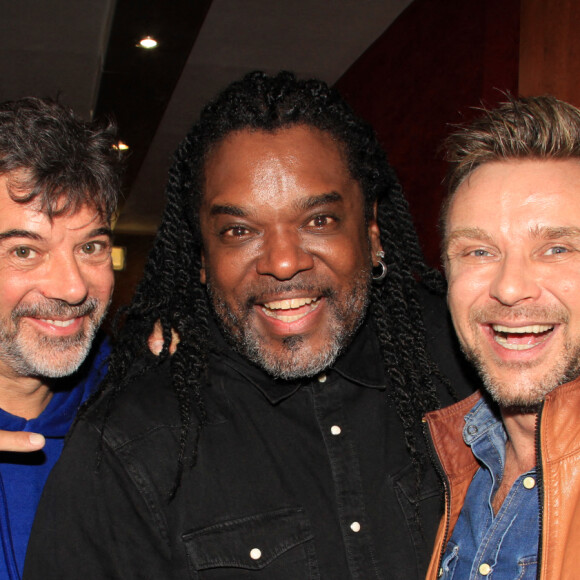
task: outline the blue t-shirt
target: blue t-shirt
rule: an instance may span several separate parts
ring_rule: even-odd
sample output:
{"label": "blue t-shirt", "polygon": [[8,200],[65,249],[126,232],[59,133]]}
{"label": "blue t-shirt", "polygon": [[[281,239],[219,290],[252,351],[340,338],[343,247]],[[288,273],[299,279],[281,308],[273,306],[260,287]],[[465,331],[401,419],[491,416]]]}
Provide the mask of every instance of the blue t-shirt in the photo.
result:
{"label": "blue t-shirt", "polygon": [[109,343],[105,338],[95,343],[90,355],[77,372],[69,378],[56,380],[57,389],[44,411],[36,419],[28,420],[10,414],[0,409],[0,430],[40,432],[46,439],[45,447],[41,450],[33,453],[16,453],[0,452],[0,546],[4,564],[0,568],[0,580],[19,580],[22,573],[28,540],[37,506],[48,475],[61,454],[65,436],[69,430],[80,406],[95,389],[106,373],[106,364],[110,349]]}

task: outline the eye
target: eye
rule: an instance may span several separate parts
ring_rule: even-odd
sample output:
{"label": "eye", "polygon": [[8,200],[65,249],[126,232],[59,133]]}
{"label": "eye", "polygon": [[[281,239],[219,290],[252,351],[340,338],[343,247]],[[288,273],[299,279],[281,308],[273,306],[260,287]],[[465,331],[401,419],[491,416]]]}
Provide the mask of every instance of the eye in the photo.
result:
{"label": "eye", "polygon": [[339,221],[336,217],[329,215],[318,215],[313,218],[307,223],[307,227],[311,227],[313,228],[320,229],[335,225]]}
{"label": "eye", "polygon": [[246,236],[249,232],[248,228],[241,225],[235,225],[226,228],[221,231],[220,234],[225,237],[240,238]]}
{"label": "eye", "polygon": [[108,242],[100,241],[89,241],[91,242],[86,242],[79,248],[83,253],[89,255],[95,255],[100,254],[108,250],[110,244]]}
{"label": "eye", "polygon": [[556,255],[565,253],[569,253],[569,249],[565,247],[559,246],[549,248],[544,255],[548,255],[548,256],[552,255]]}
{"label": "eye", "polygon": [[486,250],[482,249],[476,249],[466,254],[476,257],[486,257],[491,256],[491,253]]}
{"label": "eye", "polygon": [[17,258],[24,259],[28,259],[33,258],[36,254],[36,253],[32,248],[25,246],[20,246],[14,249],[14,254]]}

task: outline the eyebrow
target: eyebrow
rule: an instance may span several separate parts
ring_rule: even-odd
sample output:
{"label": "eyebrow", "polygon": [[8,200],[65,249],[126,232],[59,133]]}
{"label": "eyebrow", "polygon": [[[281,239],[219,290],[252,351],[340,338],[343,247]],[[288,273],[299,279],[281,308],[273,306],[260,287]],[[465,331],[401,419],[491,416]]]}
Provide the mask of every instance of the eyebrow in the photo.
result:
{"label": "eyebrow", "polygon": [[216,204],[211,206],[210,211],[210,216],[223,215],[228,215],[236,217],[247,217],[248,213],[241,207],[229,204]]}
{"label": "eyebrow", "polygon": [[[297,205],[300,210],[309,210],[319,206],[334,203],[339,203],[343,201],[342,195],[337,192],[332,191],[327,193],[311,196],[299,201]],[[242,207],[230,204],[216,204],[211,206],[210,211],[210,216],[222,215],[226,215],[243,218],[248,216],[249,212]]]}
{"label": "eyebrow", "polygon": [[5,232],[0,232],[0,241],[7,239],[18,237],[27,238],[32,240],[39,241],[44,238],[37,233],[26,230],[13,229]]}
{"label": "eyebrow", "polygon": [[88,236],[86,237],[94,237],[103,235],[108,237],[112,239],[113,237],[113,232],[111,228],[103,226],[103,227],[98,228],[89,232]]}
{"label": "eyebrow", "polygon": [[[7,239],[16,238],[25,238],[36,241],[41,241],[45,238],[39,234],[28,230],[13,229],[0,233],[0,242]],[[101,227],[90,231],[87,237],[94,237],[104,235],[112,239],[113,235],[111,228],[105,227]]]}
{"label": "eyebrow", "polygon": [[[535,239],[543,239],[550,240],[574,237],[580,237],[580,228],[573,226],[536,226],[530,229],[530,236]],[[446,237],[444,241],[444,249],[448,248],[451,243],[458,239],[469,239],[485,241],[489,243],[493,243],[493,237],[482,229],[474,227],[475,228],[463,228],[455,230]]]}
{"label": "eyebrow", "polygon": [[492,236],[483,230],[474,226],[469,228],[462,228],[452,231],[449,235],[445,237],[444,242],[444,248],[446,248],[453,242],[458,239],[465,239],[480,240],[488,242],[493,242]]}
{"label": "eyebrow", "polygon": [[573,226],[559,226],[555,227],[547,226],[537,226],[529,231],[533,238],[554,239],[559,239],[563,238],[576,237],[580,236],[580,228]]}
{"label": "eyebrow", "polygon": [[317,207],[323,205],[335,203],[339,203],[343,201],[342,195],[337,192],[333,191],[331,192],[325,193],[309,197],[305,199],[300,201],[298,205],[300,209],[305,210],[309,210]]}

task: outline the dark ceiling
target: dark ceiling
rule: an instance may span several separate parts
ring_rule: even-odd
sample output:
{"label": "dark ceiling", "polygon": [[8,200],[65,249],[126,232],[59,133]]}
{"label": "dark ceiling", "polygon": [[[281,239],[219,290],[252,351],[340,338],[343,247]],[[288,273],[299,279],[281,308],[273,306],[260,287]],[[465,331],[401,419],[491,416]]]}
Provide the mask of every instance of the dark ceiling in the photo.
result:
{"label": "dark ceiling", "polygon": [[[403,10],[410,0],[118,0],[0,0],[0,101],[31,95],[57,97],[85,118],[104,114],[113,115],[119,124],[120,138],[129,145],[125,203],[115,229],[121,233],[151,233],[155,231],[163,204],[163,191],[171,154],[206,101],[227,84],[250,70],[260,69],[272,72],[282,69],[293,70],[302,77],[315,76],[333,84]],[[138,40],[149,34],[160,42],[156,49],[148,50],[138,47]]]}

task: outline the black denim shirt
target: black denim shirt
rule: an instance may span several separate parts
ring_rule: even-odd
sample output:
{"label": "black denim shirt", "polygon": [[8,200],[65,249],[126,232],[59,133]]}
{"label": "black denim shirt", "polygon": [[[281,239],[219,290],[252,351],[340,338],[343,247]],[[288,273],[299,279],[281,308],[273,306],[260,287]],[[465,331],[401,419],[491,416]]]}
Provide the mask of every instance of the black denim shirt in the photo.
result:
{"label": "black denim shirt", "polygon": [[[175,477],[178,429],[177,411],[166,364],[141,378],[118,400],[104,435],[103,459],[95,470],[101,403],[78,426],[50,478],[38,514],[29,548],[25,580],[131,578],[222,580],[227,579],[404,579],[423,578],[441,511],[440,486],[434,472],[427,471],[420,494],[422,528],[418,526],[412,502],[416,492],[414,472],[405,447],[401,424],[387,397],[378,344],[368,323],[333,368],[313,379],[298,383],[276,382],[232,351],[220,340],[210,360],[211,381],[205,392],[209,421],[201,435],[197,465],[185,471],[181,486],[171,502],[167,498]],[[451,368],[456,389],[463,394],[469,390],[449,353],[449,329],[439,305],[427,311],[431,334],[446,354],[445,366]],[[452,402],[441,388],[442,404]]]}

